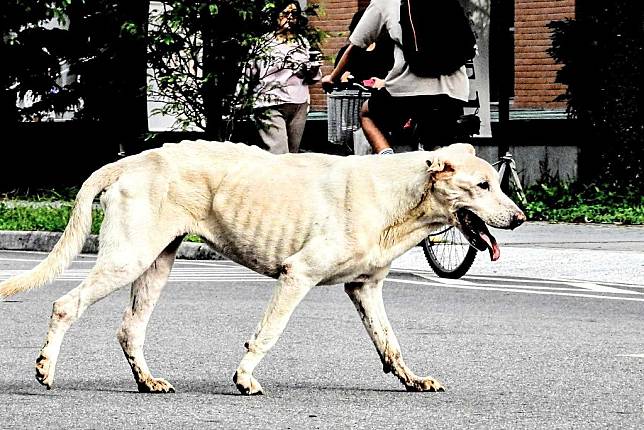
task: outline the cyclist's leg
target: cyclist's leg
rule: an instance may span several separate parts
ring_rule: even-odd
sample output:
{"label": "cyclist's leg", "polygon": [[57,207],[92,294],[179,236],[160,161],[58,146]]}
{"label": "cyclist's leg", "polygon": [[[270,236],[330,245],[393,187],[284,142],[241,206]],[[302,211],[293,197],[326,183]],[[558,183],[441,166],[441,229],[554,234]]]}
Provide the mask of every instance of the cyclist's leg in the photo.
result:
{"label": "cyclist's leg", "polygon": [[372,151],[374,154],[378,154],[385,150],[390,149],[390,145],[388,140],[384,134],[376,124],[372,117],[370,116],[369,105],[369,100],[366,100],[363,104],[360,113],[360,119],[361,127],[366,138],[372,147]]}
{"label": "cyclist's leg", "polygon": [[406,103],[400,98],[392,97],[387,90],[384,88],[374,92],[368,100],[363,104],[360,115],[361,126],[366,137],[372,147],[373,153],[378,154],[391,148],[390,133],[400,127],[401,127],[405,120],[405,112]]}

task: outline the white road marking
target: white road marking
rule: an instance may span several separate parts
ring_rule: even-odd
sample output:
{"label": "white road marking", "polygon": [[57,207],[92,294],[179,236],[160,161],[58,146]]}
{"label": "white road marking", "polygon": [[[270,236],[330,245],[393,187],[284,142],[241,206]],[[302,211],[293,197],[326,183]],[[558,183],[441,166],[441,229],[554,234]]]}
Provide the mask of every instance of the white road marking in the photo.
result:
{"label": "white road marking", "polygon": [[[508,277],[485,275],[473,275],[467,274],[459,280],[479,280],[488,281],[511,282],[522,282],[530,284],[546,284],[550,285],[554,283],[567,283],[571,282],[580,283],[594,283],[594,281],[560,278],[544,279],[528,278]],[[412,273],[430,280],[437,278],[433,271],[426,270],[420,270],[396,268],[391,268],[390,273]],[[644,289],[644,285],[633,284],[608,281],[603,281],[600,283],[604,286],[611,286],[617,288],[629,288]]]}
{"label": "white road marking", "polygon": [[[0,261],[24,262],[33,262],[37,263],[41,261],[42,260],[36,259],[30,259],[8,258],[4,258],[0,257]],[[92,259],[90,260],[88,259],[84,259],[80,260],[73,260],[72,264],[94,264],[96,260]]]}
{"label": "white road marking", "polygon": [[[179,282],[188,282],[211,281],[215,282],[236,281],[275,281],[274,279],[261,275],[249,270],[231,267],[231,268],[192,269],[188,268],[174,268],[170,275],[170,281]],[[64,272],[55,280],[66,281],[81,281],[87,277],[90,271],[89,269],[71,269]],[[10,270],[0,272],[0,280],[8,279],[9,277],[21,274],[27,272],[27,270]]]}
{"label": "white road marking", "polygon": [[[612,300],[635,301],[644,301],[643,293],[628,288],[642,289],[644,285],[617,284],[608,282],[603,283],[565,279],[538,279],[492,276],[468,275],[463,279],[447,279],[438,277],[428,270],[409,271],[398,269],[391,269],[392,274],[411,273],[423,280],[388,278],[386,282],[428,286],[442,288],[453,288],[473,290],[561,296]],[[258,274],[249,269],[227,260],[177,260],[170,276],[169,282],[276,282],[272,278]],[[62,281],[81,281],[87,277],[92,267],[81,266],[66,270],[57,280]],[[27,270],[0,270],[0,281],[12,276],[27,272]],[[21,259],[2,258],[1,260],[39,263],[37,259]],[[95,258],[78,260],[74,263],[95,263]]]}
{"label": "white road marking", "polygon": [[597,292],[600,292],[616,294],[633,294],[644,295],[644,293],[625,290],[589,282],[565,282],[570,285],[578,287]]}
{"label": "white road marking", "polygon": [[508,278],[502,277],[486,276],[466,275],[465,278],[470,279],[490,281],[499,281],[506,282],[509,280],[526,282],[532,284],[551,284],[555,282],[563,282],[563,280],[555,279],[548,280],[546,279],[524,279]]}
{"label": "white road marking", "polygon": [[618,354],[617,357],[638,358],[644,358],[644,354]]}
{"label": "white road marking", "polygon": [[448,278],[432,277],[422,274],[413,273],[425,279],[447,285],[477,285],[476,283],[469,281],[461,279],[452,279]]}
{"label": "white road marking", "polygon": [[[570,291],[575,291],[579,292],[580,288],[596,292],[600,292],[616,294],[639,295],[644,295],[644,293],[611,287],[589,282],[560,281],[552,280],[524,279],[519,279],[496,277],[468,276],[468,278],[490,281],[501,281],[505,284],[479,284],[462,279],[452,279],[440,278],[422,273],[413,272],[414,275],[421,277],[430,281],[448,285],[459,286],[472,286],[483,287],[490,286],[498,288],[517,288],[533,290]],[[556,284],[569,285],[573,288],[565,287],[555,287]],[[529,284],[547,284],[551,286],[538,286]]]}
{"label": "white road marking", "polygon": [[[533,284],[546,283],[544,284],[561,283],[593,284],[598,285],[594,283],[595,282],[560,278],[546,279],[536,279],[522,278],[521,281]],[[520,281],[516,278],[496,277],[492,276],[470,275],[466,275],[464,279],[474,279],[492,281],[501,281],[506,282],[510,280]],[[602,282],[603,286],[626,287],[644,289],[644,285],[639,285],[623,283],[609,282]]]}
{"label": "white road marking", "polygon": [[[549,291],[534,290],[527,288],[511,288],[492,285],[488,286],[453,285],[442,284],[441,287],[448,288],[453,288],[473,290],[495,291],[520,293],[527,294],[550,295],[580,297],[613,300],[635,301],[644,302],[644,298],[618,297],[589,294],[580,294]],[[409,284],[424,285],[428,285],[428,282],[420,281],[397,279],[388,279],[389,282],[393,282]]]}

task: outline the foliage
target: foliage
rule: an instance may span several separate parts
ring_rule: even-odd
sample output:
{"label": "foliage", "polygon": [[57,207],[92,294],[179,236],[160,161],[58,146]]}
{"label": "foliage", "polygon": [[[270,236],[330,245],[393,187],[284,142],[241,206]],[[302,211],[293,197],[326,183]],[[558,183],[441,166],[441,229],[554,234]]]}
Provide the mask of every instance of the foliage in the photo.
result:
{"label": "foliage", "polygon": [[[276,0],[221,0],[217,1],[165,0],[148,27],[149,1],[137,2],[121,0],[9,0],[0,12],[2,35],[0,50],[6,69],[0,76],[0,112],[10,121],[33,120],[51,112],[76,111],[75,120],[87,120],[100,126],[98,133],[105,141],[123,143],[135,141],[140,143],[147,130],[148,62],[151,67],[152,95],[167,102],[160,111],[177,117],[176,129],[184,130],[193,123],[211,138],[230,138],[234,126],[250,116],[247,94],[235,94],[236,86],[242,76],[242,68],[253,54],[251,49],[263,33],[274,27],[274,11],[281,7]],[[306,22],[304,31],[314,47],[323,35]],[[35,104],[15,110],[15,100],[29,94]],[[316,14],[317,5],[310,5],[307,10],[308,15]]]}
{"label": "foliage", "polygon": [[[0,203],[0,230],[31,231],[45,231],[62,232],[68,221],[72,206],[69,202],[58,205],[23,204],[14,202],[9,203]],[[94,209],[91,231],[94,235],[98,233],[103,217],[102,211],[98,209]]]}
{"label": "foliage", "polygon": [[[43,200],[34,201],[14,200],[6,200],[0,203],[0,231],[38,231],[61,232],[64,230],[68,222],[73,202],[69,201],[58,202],[49,205],[37,204]],[[92,219],[91,234],[98,234],[104,215],[102,209],[98,208],[94,208],[92,212]],[[193,235],[188,235],[185,240],[191,242],[202,242],[200,237]]]}
{"label": "foliage", "polygon": [[[151,19],[148,46],[148,57],[151,68],[153,83],[151,87],[153,97],[166,103],[156,114],[170,114],[178,118],[174,128],[183,129],[194,127],[203,130],[212,138],[228,140],[235,131],[234,126],[249,118],[251,102],[248,94],[235,91],[243,75],[243,67],[258,52],[252,48],[257,45],[262,35],[274,29],[273,12],[277,6],[275,1],[232,0],[210,3],[176,0],[163,3],[163,8]],[[323,35],[307,25],[305,33],[314,47],[318,44]],[[306,10],[309,15],[316,13],[317,5],[312,5]]]}
{"label": "foliage", "polygon": [[[70,0],[4,0],[0,12],[0,55],[3,65],[3,71],[0,75],[0,98],[2,105],[0,112],[9,123],[20,118],[27,119],[40,112],[55,111],[61,112],[77,102],[69,99],[67,91],[60,84],[60,62],[70,56],[70,46],[67,42],[66,31],[59,28],[52,28],[44,24],[54,21],[65,24],[64,10]],[[15,106],[17,97],[22,98],[29,94],[39,101],[32,107],[18,111]]]}
{"label": "foliage", "polygon": [[[8,121],[36,121],[54,112],[76,111],[75,119],[90,121],[98,126],[97,131],[107,142],[142,141],[147,125],[145,30],[147,26],[148,2],[131,2],[115,0],[39,0],[35,1],[11,0],[0,16],[3,22],[0,53],[7,68],[0,76],[0,100]],[[16,110],[16,99],[29,101]]]}
{"label": "foliage", "polygon": [[70,70],[81,78],[71,86],[77,97],[84,100],[81,118],[95,120],[101,120],[117,118],[121,121],[128,121],[124,112],[137,96],[146,99],[146,74],[145,47],[148,7],[148,2],[131,2],[115,0],[69,0],[69,5],[65,10],[70,22],[68,33],[73,49]]}
{"label": "foliage", "polygon": [[55,189],[18,189],[4,193],[0,193],[0,200],[9,200],[35,202],[54,202],[52,201],[72,202],[79,190],[79,187],[74,186],[70,187],[58,187]]}
{"label": "foliage", "polygon": [[583,222],[637,224],[644,224],[644,197],[635,190],[620,189],[605,185],[570,183],[547,179],[528,188],[526,192],[528,203],[524,209],[529,220],[544,220],[558,222]]}
{"label": "foliage", "polygon": [[[627,185],[644,190],[644,104],[642,80],[644,73],[644,14],[642,0],[618,0],[607,2],[585,3],[579,5],[577,19],[552,22],[548,26],[553,30],[550,54],[557,62],[563,65],[557,75],[557,81],[567,86],[566,93],[557,99],[567,101],[569,115],[579,121],[588,131],[589,141],[586,146],[596,155],[596,179],[601,178],[614,186]],[[594,146],[590,141],[598,142]]]}

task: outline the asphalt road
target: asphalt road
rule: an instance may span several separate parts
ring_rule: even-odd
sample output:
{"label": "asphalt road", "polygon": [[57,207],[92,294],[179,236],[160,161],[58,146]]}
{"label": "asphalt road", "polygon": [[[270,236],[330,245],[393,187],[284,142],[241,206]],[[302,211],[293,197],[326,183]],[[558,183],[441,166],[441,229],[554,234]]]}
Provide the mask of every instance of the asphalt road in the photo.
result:
{"label": "asphalt road", "polygon": [[[408,365],[418,374],[437,377],[448,389],[443,393],[407,393],[394,376],[382,373],[381,363],[353,307],[340,286],[315,288],[297,309],[281,339],[255,372],[268,395],[248,398],[238,395],[231,378],[243,353],[243,343],[253,331],[270,296],[273,282],[226,261],[178,261],[149,326],[145,355],[154,374],[172,381],[178,393],[165,395],[140,395],[114,335],[129,293],[125,288],[92,307],[66,335],[58,365],[55,388],[48,392],[34,379],[34,362],[43,341],[53,301],[78,284],[92,264],[93,256],[81,256],[57,282],[0,304],[0,428],[273,428],[282,429],[395,428],[642,428],[644,424],[644,321],[644,284],[617,282],[621,275],[594,277],[593,270],[579,270],[576,277],[568,277],[563,266],[582,264],[571,260],[549,269],[549,276],[539,275],[556,248],[523,246],[521,242],[504,247],[505,261],[532,260],[534,268],[501,274],[481,257],[467,277],[458,281],[442,281],[416,263],[418,249],[398,261],[385,287],[385,303]],[[0,279],[33,266],[43,253],[0,252]],[[591,262],[584,251],[601,260],[602,250],[579,249],[573,254]],[[618,248],[613,251],[627,260],[643,254]]]}

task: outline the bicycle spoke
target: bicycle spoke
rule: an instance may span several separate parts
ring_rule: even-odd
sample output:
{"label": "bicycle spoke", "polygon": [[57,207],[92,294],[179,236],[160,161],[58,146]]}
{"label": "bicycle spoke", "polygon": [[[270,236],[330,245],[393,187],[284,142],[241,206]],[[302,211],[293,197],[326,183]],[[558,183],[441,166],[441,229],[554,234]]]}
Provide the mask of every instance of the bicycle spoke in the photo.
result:
{"label": "bicycle spoke", "polygon": [[475,258],[476,252],[458,229],[451,226],[440,227],[423,242],[423,247],[427,258],[435,272],[440,276],[445,277],[457,278],[461,276],[468,270]]}

